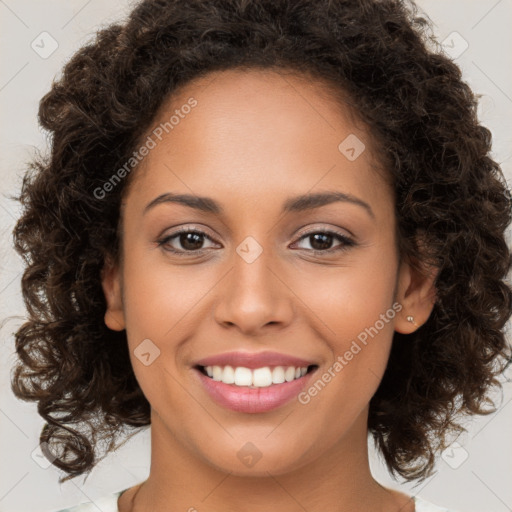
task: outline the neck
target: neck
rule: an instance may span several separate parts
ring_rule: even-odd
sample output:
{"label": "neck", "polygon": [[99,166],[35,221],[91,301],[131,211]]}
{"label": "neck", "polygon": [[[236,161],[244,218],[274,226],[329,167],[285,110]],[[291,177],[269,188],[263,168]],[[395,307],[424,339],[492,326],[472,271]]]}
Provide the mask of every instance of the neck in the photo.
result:
{"label": "neck", "polygon": [[344,512],[361,512],[369,510],[387,512],[414,512],[414,506],[411,499],[400,493],[383,487],[374,480],[369,469],[366,421],[368,416],[366,410],[356,421],[346,436],[324,453],[316,453],[312,461],[280,474],[267,471],[245,475],[236,474],[236,467],[231,471],[221,469],[183,445],[165,426],[158,414],[152,413],[151,441],[152,445],[151,467],[148,479],[130,493],[126,493],[119,500],[120,512],[134,512],[180,510],[191,512],[206,510],[214,512],[277,510],[281,512],[322,512],[326,510]]}

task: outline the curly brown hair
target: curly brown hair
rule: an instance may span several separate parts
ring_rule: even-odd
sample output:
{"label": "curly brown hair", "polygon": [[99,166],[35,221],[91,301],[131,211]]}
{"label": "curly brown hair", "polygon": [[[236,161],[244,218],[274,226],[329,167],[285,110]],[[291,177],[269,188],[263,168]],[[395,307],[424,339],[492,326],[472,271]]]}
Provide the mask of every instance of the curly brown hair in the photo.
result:
{"label": "curly brown hair", "polygon": [[110,191],[107,200],[96,193],[132,155],[163,102],[181,86],[212,71],[239,68],[290,69],[333,85],[350,103],[384,151],[381,157],[394,184],[400,256],[410,261],[429,262],[439,269],[435,282],[437,299],[428,321],[410,336],[395,332],[387,371],[370,403],[368,427],[392,474],[398,473],[409,481],[431,475],[437,451],[445,447],[448,435],[462,431],[459,415],[491,413],[496,408],[488,396],[511,353],[503,331],[512,311],[512,290],[506,281],[512,260],[504,235],[511,220],[511,200],[499,166],[489,155],[492,135],[477,120],[475,95],[461,78],[460,69],[436,47],[428,24],[411,1],[385,0],[144,0],[136,5],[125,22],[99,29],[94,40],[76,52],[40,103],[39,122],[52,135],[50,156],[33,158],[24,178],[19,198],[24,210],[14,229],[15,248],[27,261],[21,286],[29,317],[14,336],[19,360],[12,374],[12,388],[19,398],[38,402],[38,412],[46,422],[39,439],[56,466],[68,473],[63,481],[91,470],[97,462],[100,441],[111,451],[120,434],[150,424],[150,406],[135,378],[129,359],[126,333],[109,330],[104,323],[106,303],[99,278],[107,258],[118,259],[120,202],[134,172]]}

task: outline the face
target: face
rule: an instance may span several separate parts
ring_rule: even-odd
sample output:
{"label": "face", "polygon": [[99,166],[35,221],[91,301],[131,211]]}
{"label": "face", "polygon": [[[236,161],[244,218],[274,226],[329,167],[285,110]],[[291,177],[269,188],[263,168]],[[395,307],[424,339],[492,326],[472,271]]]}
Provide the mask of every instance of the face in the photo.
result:
{"label": "face", "polygon": [[[325,85],[273,72],[233,70],[215,73],[187,85],[159,111],[154,128],[174,117],[171,129],[148,132],[155,143],[137,170],[122,203],[122,262],[105,269],[103,285],[108,305],[105,320],[110,329],[126,330],[134,373],[152,408],[152,431],[196,460],[234,474],[283,474],[365,438],[368,404],[378,386],[387,363],[394,331],[412,332],[416,327],[405,318],[413,314],[418,325],[429,316],[431,301],[426,300],[432,282],[420,279],[399,257],[396,244],[393,192],[376,168],[379,164],[368,133],[326,95]],[[246,455],[261,457],[252,468]]]}

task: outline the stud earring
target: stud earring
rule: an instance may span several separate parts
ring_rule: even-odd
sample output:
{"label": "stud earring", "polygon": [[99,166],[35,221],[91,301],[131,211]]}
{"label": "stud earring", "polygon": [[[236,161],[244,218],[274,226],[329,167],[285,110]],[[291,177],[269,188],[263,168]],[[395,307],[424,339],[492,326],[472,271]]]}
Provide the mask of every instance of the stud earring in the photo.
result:
{"label": "stud earring", "polygon": [[418,324],[414,321],[414,317],[410,315],[406,317],[406,320],[411,323],[412,323],[416,326],[418,326]]}

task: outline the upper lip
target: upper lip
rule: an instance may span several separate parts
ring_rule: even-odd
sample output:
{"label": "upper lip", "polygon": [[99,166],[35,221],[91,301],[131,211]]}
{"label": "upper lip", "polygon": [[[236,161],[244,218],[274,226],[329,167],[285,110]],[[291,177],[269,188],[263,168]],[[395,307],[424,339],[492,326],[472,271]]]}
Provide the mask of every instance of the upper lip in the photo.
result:
{"label": "upper lip", "polygon": [[221,366],[244,367],[252,369],[268,366],[280,366],[307,367],[316,363],[294,356],[270,351],[254,353],[236,351],[238,352],[229,352],[204,358],[196,362],[196,366]]}

